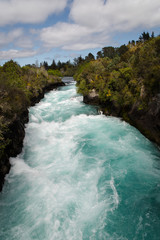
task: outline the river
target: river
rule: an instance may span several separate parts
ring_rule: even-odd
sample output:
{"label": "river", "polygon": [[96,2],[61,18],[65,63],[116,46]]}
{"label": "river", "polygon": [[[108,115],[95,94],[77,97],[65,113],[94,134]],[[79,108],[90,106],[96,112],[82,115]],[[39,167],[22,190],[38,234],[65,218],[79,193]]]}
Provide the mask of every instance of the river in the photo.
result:
{"label": "river", "polygon": [[10,159],[12,166],[11,171],[7,176],[3,190],[0,194],[0,240],[126,240],[160,240],[160,153],[157,148],[136,129],[120,119],[99,114],[97,108],[83,103],[82,97],[76,93],[75,83],[66,81],[67,85],[46,94],[42,101],[29,109],[30,119],[27,125],[23,151],[19,156]]}

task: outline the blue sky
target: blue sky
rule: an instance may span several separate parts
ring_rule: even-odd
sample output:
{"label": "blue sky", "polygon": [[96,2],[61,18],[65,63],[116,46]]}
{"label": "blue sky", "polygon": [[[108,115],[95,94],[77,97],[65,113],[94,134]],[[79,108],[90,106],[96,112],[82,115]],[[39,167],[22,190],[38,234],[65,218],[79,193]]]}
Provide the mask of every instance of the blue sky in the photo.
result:
{"label": "blue sky", "polygon": [[155,35],[160,34],[160,0],[0,0],[0,62],[1,66],[5,61],[12,59],[23,65],[30,63],[48,61],[49,65],[53,60],[67,61],[79,56],[86,56],[90,52],[96,55],[97,51],[106,46],[119,46],[123,44],[127,44],[129,40],[137,40],[140,34],[144,31],[155,32]]}

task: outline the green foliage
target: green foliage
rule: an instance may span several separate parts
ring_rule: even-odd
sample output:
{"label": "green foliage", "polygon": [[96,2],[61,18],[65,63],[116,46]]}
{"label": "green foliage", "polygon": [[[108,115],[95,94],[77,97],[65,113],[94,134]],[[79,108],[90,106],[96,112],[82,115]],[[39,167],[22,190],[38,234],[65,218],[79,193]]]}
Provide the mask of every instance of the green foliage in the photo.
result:
{"label": "green foliage", "polygon": [[44,67],[39,68],[32,66],[25,66],[21,68],[17,63],[12,60],[5,63],[0,69],[0,159],[3,155],[4,151],[10,142],[10,139],[6,138],[6,132],[7,134],[9,124],[11,123],[24,112],[29,105],[31,100],[35,97],[39,95],[43,90],[43,88],[50,84],[62,80],[56,75],[60,75],[60,72],[56,70],[53,75],[48,74]]}
{"label": "green foliage", "polygon": [[103,57],[115,58],[114,57],[116,56],[116,52],[115,48],[110,46],[111,47],[105,47],[102,49]]}
{"label": "green foliage", "polygon": [[9,83],[11,86],[15,86],[22,87],[21,75],[22,73],[21,67],[15,62],[12,60],[8,62],[7,62],[3,65],[2,72],[3,73],[5,74],[5,78]]}
{"label": "green foliage", "polygon": [[85,57],[85,61],[90,61],[95,60],[94,55],[91,53],[89,53],[88,56]]}
{"label": "green foliage", "polygon": [[83,79],[82,81],[81,79],[78,89],[78,93],[80,93],[84,95],[86,95],[90,92],[89,91],[87,87],[86,81]]}
{"label": "green foliage", "polygon": [[102,51],[98,51],[97,54],[97,59],[102,58],[108,57],[108,58],[112,59],[116,57],[116,56],[123,57],[123,56],[128,50],[128,46],[126,46],[125,44],[119,47],[120,48],[115,48],[111,46],[102,48]]}
{"label": "green foliage", "polygon": [[[143,32],[140,36],[139,38],[140,42],[144,41],[144,42],[150,39],[150,36],[148,32],[147,33]],[[154,34],[152,34],[152,37],[154,37]]]}
{"label": "green foliage", "polygon": [[48,71],[49,76],[50,75],[62,77],[62,73],[58,70],[54,70],[50,69]]}
{"label": "green foliage", "polygon": [[74,66],[72,65],[70,66],[66,66],[66,70],[63,72],[63,76],[69,76],[69,77],[74,75],[76,70]]}
{"label": "green foliage", "polygon": [[143,107],[144,110],[152,97],[160,91],[160,37],[148,37],[148,32],[147,34],[143,33],[141,41],[136,43],[131,41],[129,47],[124,45],[116,49],[112,47],[107,47],[103,49],[97,53],[97,60],[81,65],[78,69],[75,75],[75,79],[77,82],[77,87],[78,91],[84,95],[89,92],[94,88],[99,95],[100,100],[105,106],[109,106],[111,102],[119,108],[121,108],[124,113],[130,109],[131,109],[134,103],[137,102],[139,103],[139,108]]}
{"label": "green foliage", "polygon": [[160,37],[157,37],[155,40],[155,48],[157,55],[160,55]]}
{"label": "green foliage", "polygon": [[123,68],[119,69],[120,75],[121,79],[122,78],[127,82],[128,82],[132,79],[133,73],[133,71],[131,67],[125,67],[127,68]]}

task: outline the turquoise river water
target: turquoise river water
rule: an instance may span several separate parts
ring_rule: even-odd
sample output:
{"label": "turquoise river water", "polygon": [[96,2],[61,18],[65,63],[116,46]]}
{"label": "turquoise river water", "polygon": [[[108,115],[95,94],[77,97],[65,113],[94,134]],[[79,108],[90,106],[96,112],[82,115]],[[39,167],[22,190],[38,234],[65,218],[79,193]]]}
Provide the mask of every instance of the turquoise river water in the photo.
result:
{"label": "turquoise river water", "polygon": [[12,166],[11,171],[7,176],[3,190],[0,194],[0,240],[126,240],[160,240],[160,153],[157,148],[134,128],[120,119],[99,114],[96,107],[85,105],[82,101],[82,96],[77,95],[74,82],[46,94],[44,99],[35,106],[30,108],[30,120],[26,127],[26,134],[22,153],[16,158],[10,158]]}

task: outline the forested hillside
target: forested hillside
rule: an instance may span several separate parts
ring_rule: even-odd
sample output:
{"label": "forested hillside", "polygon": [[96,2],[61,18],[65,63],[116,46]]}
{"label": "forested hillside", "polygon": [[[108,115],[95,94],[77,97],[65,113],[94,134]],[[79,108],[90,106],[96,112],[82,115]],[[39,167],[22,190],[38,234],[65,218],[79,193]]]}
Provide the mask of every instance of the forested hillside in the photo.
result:
{"label": "forested hillside", "polygon": [[160,37],[149,36],[143,33],[139,41],[135,42],[135,41],[130,42],[127,46],[124,45],[119,48],[107,47],[102,49],[97,55],[98,59],[81,64],[75,76],[77,83],[78,92],[83,94],[85,103],[98,104],[102,107],[105,114],[117,116],[121,117],[137,127],[143,133],[152,140],[160,144]]}

